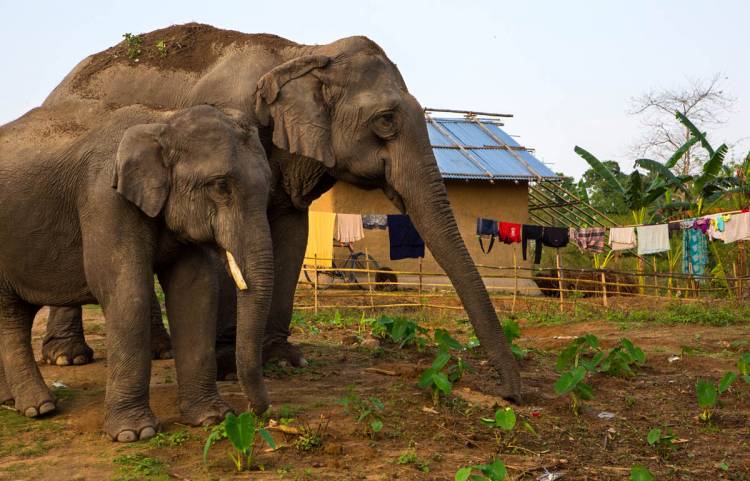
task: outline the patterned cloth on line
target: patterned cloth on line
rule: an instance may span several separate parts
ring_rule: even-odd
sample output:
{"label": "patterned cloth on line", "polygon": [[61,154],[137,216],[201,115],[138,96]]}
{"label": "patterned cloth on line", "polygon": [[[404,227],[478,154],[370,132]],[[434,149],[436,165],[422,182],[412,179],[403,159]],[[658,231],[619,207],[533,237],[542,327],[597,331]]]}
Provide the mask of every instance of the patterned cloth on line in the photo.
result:
{"label": "patterned cloth on line", "polygon": [[708,261],[708,251],[706,235],[698,229],[688,229],[683,232],[683,261],[682,265],[683,273],[690,274],[697,276],[701,276],[705,275],[705,271]]}
{"label": "patterned cloth on line", "polygon": [[653,225],[639,226],[636,228],[637,232],[638,255],[642,255],[653,254],[670,250],[669,231],[668,224],[662,224],[660,225]]}
{"label": "patterned cloth on line", "polygon": [[360,240],[364,238],[362,215],[356,214],[337,214],[336,219],[336,234],[335,239],[340,242],[346,244],[352,243]]}
{"label": "patterned cloth on line", "polygon": [[362,216],[363,227],[366,229],[386,229],[387,225],[387,215],[383,214],[367,214]]}
{"label": "patterned cloth on line", "polygon": [[569,234],[570,238],[577,247],[582,251],[588,251],[594,253],[600,253],[604,252],[605,228],[601,227],[587,228],[575,228],[571,227]]}

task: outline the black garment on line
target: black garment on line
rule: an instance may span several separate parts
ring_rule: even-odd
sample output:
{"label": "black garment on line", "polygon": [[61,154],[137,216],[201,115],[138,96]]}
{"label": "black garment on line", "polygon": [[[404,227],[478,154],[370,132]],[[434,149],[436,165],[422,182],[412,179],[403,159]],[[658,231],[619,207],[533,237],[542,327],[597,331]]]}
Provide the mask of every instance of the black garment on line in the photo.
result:
{"label": "black garment on line", "polygon": [[387,220],[390,249],[390,260],[397,260],[411,258],[424,257],[425,245],[423,241],[410,219],[407,215],[388,215]]}
{"label": "black garment on line", "polygon": [[565,227],[544,227],[543,234],[542,243],[547,246],[555,248],[561,248],[567,246],[569,239],[569,228]]}
{"label": "black garment on line", "polygon": [[535,240],[534,264],[538,264],[541,260],[542,246],[542,241],[544,229],[542,226],[524,224],[522,227],[522,254],[523,260],[527,260],[526,250],[527,252],[527,244],[528,240]]}
{"label": "black garment on line", "polygon": [[[477,235],[479,239],[480,247],[483,253],[488,254],[491,250],[494,244],[495,238],[498,234],[498,221],[491,219],[477,218]],[[489,246],[485,249],[482,236],[490,236],[490,241]]]}

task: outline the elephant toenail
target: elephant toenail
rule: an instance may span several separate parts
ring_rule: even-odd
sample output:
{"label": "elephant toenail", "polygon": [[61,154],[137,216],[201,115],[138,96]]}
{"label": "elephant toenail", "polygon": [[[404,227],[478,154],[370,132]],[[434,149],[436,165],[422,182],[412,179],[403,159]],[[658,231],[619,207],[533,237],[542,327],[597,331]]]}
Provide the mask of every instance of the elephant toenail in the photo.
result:
{"label": "elephant toenail", "polygon": [[88,361],[87,357],[83,355],[79,355],[74,358],[73,363],[75,365],[82,365],[87,363]]}
{"label": "elephant toenail", "polygon": [[151,427],[146,427],[141,430],[140,435],[140,440],[145,440],[154,437],[156,433],[155,429]]}
{"label": "elephant toenail", "polygon": [[308,361],[304,358],[300,358],[299,365],[301,367],[305,367],[309,365]]}
{"label": "elephant toenail", "polygon": [[54,403],[50,402],[44,402],[40,407],[38,412],[42,415],[50,412],[55,410],[56,407]]}
{"label": "elephant toenail", "polygon": [[130,431],[132,430],[127,430],[119,433],[116,438],[117,441],[127,443],[136,441],[138,439],[135,433],[136,432]]}
{"label": "elephant toenail", "polygon": [[58,356],[56,359],[55,364],[58,366],[66,366],[70,364],[70,363],[69,359],[65,356]]}
{"label": "elephant toenail", "polygon": [[38,416],[38,412],[37,409],[33,407],[29,407],[24,411],[24,415],[27,417],[34,417]]}

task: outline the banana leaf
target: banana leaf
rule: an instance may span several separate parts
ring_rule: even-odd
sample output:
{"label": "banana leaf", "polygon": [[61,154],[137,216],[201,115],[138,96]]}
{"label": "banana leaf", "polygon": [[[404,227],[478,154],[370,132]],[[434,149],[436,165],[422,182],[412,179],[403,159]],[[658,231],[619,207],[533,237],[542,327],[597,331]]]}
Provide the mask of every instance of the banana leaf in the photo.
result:
{"label": "banana leaf", "polygon": [[633,170],[629,177],[629,184],[626,192],[625,199],[627,205],[630,210],[637,210],[643,207],[643,187],[641,174],[637,170]]}
{"label": "banana leaf", "polygon": [[714,150],[706,138],[706,134],[701,132],[684,114],[678,111],[676,113],[676,117],[690,132],[693,136],[699,138],[702,146],[709,153],[709,157],[712,157],[714,154]]}
{"label": "banana leaf", "polygon": [[664,166],[671,170],[677,163],[689,150],[689,149],[699,141],[701,137],[691,136],[688,141],[684,143],[681,147],[679,147],[667,161]]}
{"label": "banana leaf", "polygon": [[677,189],[682,190],[686,195],[690,196],[691,194],[686,184],[665,165],[651,159],[642,158],[635,161],[635,166],[643,168],[653,173],[663,180],[668,186]]}
{"label": "banana leaf", "polygon": [[591,166],[595,173],[607,182],[612,189],[617,191],[624,197],[626,193],[625,189],[619,182],[612,172],[598,159],[592,154],[579,146],[575,146],[574,151],[585,160]]}
{"label": "banana leaf", "polygon": [[704,164],[702,173],[694,182],[694,190],[703,194],[704,187],[710,184],[711,181],[715,179],[718,173],[720,173],[725,157],[728,151],[728,148],[726,144],[722,144],[711,156],[708,161]]}

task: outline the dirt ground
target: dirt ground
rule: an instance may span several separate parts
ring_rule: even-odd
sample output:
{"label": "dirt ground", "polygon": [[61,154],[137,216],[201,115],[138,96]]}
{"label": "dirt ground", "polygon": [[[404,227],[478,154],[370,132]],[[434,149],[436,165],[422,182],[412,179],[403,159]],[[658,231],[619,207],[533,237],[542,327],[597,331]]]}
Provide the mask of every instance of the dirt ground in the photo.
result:
{"label": "dirt ground", "polygon": [[[634,464],[646,465],[659,480],[750,480],[750,386],[738,381],[722,398],[711,426],[699,421],[694,387],[698,377],[718,380],[726,370],[735,370],[739,352],[750,350],[750,329],[747,324],[727,327],[684,326],[596,321],[534,327],[521,316],[522,337],[516,343],[532,351],[522,363],[524,405],[515,408],[520,420],[532,425],[533,431],[517,427],[515,437],[498,439],[479,419],[493,415],[495,402],[502,406],[489,368],[478,353],[470,355],[471,371],[454,387],[454,394],[434,407],[430,394],[417,387],[417,377],[434,359],[434,351],[367,342],[352,344],[358,324],[320,323],[296,330],[292,340],[300,344],[311,364],[302,370],[277,366],[266,373],[274,420],[292,418],[287,424],[322,430],[322,446],[306,451],[295,448],[295,436],[271,430],[279,448],[274,452],[259,444],[256,462],[262,469],[237,474],[226,454],[227,444],[215,445],[204,464],[202,450],[208,431],[180,424],[173,361],[153,361],[150,402],[168,436],[161,440],[124,445],[113,443],[101,434],[105,383],[103,320],[98,308],[84,309],[87,338],[97,357],[92,365],[69,367],[40,365],[47,382],[59,381],[68,387],[56,389],[60,402],[57,414],[30,421],[11,411],[0,409],[0,480],[208,480],[241,479],[268,480],[452,480],[458,467],[502,459],[509,468],[509,480],[537,480],[548,471],[563,474],[562,480],[625,480]],[[633,378],[625,379],[596,374],[590,380],[595,396],[578,416],[571,412],[569,399],[553,393],[555,355],[573,336],[594,332],[607,348],[626,336],[647,352],[648,362]],[[383,430],[372,438],[362,433],[362,428],[338,401],[346,395],[349,384],[363,397],[375,396],[384,402]],[[660,453],[646,443],[646,433],[653,427],[670,427],[679,442],[673,452]],[[443,327],[465,342],[469,325],[463,320],[444,320],[425,323],[430,328]],[[220,392],[239,412],[246,406],[237,383],[221,381]],[[46,316],[40,315],[34,327],[34,345],[39,360]],[[612,419],[599,418],[601,412],[615,413]]]}

